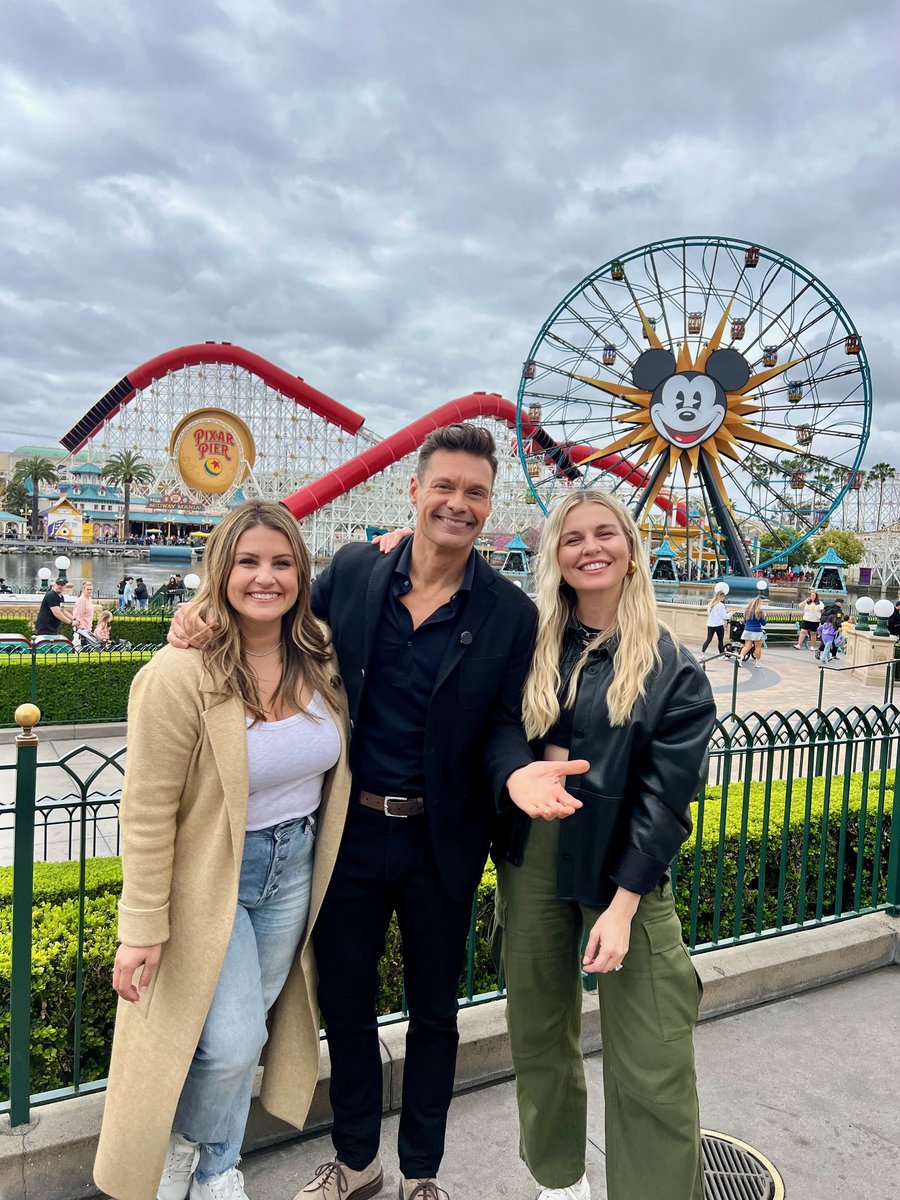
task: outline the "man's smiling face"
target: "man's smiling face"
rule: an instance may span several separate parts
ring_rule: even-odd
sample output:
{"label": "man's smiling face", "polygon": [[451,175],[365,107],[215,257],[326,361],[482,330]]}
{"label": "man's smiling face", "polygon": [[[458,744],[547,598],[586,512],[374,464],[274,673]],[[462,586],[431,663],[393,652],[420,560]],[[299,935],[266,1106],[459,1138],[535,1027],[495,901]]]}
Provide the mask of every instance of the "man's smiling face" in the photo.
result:
{"label": "man's smiling face", "polygon": [[410,485],[410,497],[417,511],[417,533],[435,546],[444,549],[468,550],[481,532],[491,509],[493,478],[490,464],[486,459],[462,451],[436,450],[429,459],[422,478],[414,476]]}
{"label": "man's smiling face", "polygon": [[668,441],[680,449],[688,449],[699,444],[718,430],[724,420],[726,409],[725,392],[713,378],[702,373],[684,372],[667,378],[655,391],[650,406],[651,421],[657,432]]}

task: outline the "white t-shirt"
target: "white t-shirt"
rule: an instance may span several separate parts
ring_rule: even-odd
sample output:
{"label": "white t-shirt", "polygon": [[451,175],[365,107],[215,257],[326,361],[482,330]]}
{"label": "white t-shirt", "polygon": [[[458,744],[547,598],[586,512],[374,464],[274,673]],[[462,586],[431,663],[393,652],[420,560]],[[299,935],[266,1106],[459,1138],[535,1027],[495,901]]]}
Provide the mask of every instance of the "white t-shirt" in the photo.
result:
{"label": "white t-shirt", "polygon": [[802,620],[809,622],[817,622],[821,619],[821,614],[824,608],[824,604],[822,601],[813,603],[805,603],[803,613]]}
{"label": "white t-shirt", "polygon": [[316,691],[313,696],[307,713],[302,712],[280,720],[253,725],[248,717],[247,742],[250,789],[246,827],[248,831],[259,830],[309,815],[319,808],[324,774],[337,762],[340,752],[340,736],[330,709]]}
{"label": "white t-shirt", "polygon": [[707,627],[712,628],[723,627],[728,617],[727,607],[723,602],[719,602],[708,611]]}

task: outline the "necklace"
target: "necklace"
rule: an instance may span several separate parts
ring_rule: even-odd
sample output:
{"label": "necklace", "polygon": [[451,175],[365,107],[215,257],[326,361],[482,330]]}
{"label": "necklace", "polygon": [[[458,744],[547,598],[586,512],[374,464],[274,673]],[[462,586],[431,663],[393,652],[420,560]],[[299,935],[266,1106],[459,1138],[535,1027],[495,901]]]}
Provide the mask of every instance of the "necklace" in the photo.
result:
{"label": "necklace", "polygon": [[274,653],[281,648],[281,644],[279,641],[274,647],[267,651],[263,652],[252,652],[248,650],[243,651],[249,656],[256,657],[266,657]]}
{"label": "necklace", "polygon": [[603,632],[602,630],[588,626],[576,617],[574,620],[574,628],[581,638],[583,646],[587,645]]}

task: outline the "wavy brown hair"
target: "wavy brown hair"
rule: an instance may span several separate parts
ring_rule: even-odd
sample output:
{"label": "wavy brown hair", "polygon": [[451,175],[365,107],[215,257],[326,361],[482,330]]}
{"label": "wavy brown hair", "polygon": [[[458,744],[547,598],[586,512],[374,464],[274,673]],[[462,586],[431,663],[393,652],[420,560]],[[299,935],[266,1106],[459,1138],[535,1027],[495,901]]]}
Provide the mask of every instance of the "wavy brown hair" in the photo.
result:
{"label": "wavy brown hair", "polygon": [[249,501],[230,512],[216,527],[208,539],[204,557],[205,577],[196,597],[197,608],[212,627],[211,635],[203,648],[205,660],[229,694],[238,696],[256,720],[266,721],[266,713],[261,703],[256,677],[244,653],[237,614],[227,600],[227,585],[235,559],[238,540],[248,529],[263,526],[283,534],[290,544],[298,571],[298,598],[281,620],[282,670],[281,681],[272,700],[274,708],[281,702],[298,707],[304,683],[317,692],[331,708],[337,712],[337,700],[331,681],[334,673],[330,635],[313,614],[310,606],[311,584],[310,560],[296,521],[284,506],[275,502]]}

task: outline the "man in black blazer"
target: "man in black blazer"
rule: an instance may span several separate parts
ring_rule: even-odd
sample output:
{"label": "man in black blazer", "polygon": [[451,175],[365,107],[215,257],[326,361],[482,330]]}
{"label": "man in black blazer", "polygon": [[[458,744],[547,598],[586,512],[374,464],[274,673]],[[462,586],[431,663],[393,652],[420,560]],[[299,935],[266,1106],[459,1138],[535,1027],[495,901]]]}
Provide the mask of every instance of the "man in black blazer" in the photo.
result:
{"label": "man in black blazer", "polygon": [[352,718],[351,761],[355,783],[341,849],[314,932],[321,1008],[330,1047],[335,1160],[322,1165],[295,1200],[363,1200],[380,1192],[384,1178],[379,1157],[382,1075],[376,1016],[378,969],[390,918],[396,912],[401,934],[409,1021],[398,1144],[401,1171],[400,1200],[445,1200],[437,1180],[454,1077],[457,1045],[457,995],[474,892],[483,871],[496,814],[512,802],[533,816],[564,817],[579,805],[562,787],[562,775],[583,771],[588,763],[534,763],[520,723],[520,699],[532,649],[537,610],[521,590],[499,576],[472,547],[490,511],[496,459],[490,432],[461,423],[434,431],[423,444],[409,493],[417,511],[417,531],[386,556],[367,543],[345,546],[313,586],[313,608],[331,627]]}

